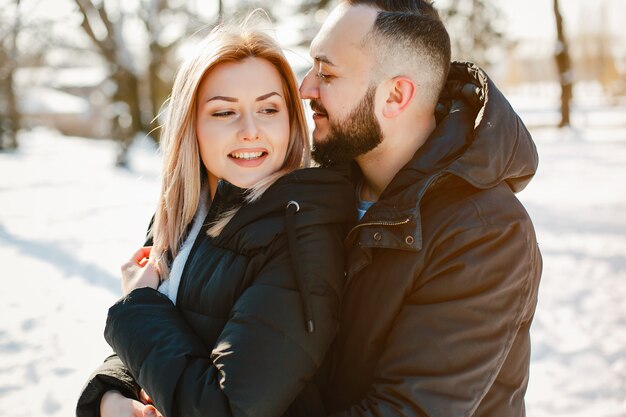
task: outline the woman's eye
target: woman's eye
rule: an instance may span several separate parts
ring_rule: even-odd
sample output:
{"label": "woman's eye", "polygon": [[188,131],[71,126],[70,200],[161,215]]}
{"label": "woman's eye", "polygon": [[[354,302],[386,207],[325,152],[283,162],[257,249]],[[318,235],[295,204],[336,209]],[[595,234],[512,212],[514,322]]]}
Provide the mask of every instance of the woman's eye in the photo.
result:
{"label": "woman's eye", "polygon": [[213,115],[211,116],[220,118],[227,117],[234,114],[234,112],[232,111],[218,111],[220,112],[215,112],[211,114]]}
{"label": "woman's eye", "polygon": [[266,108],[261,110],[261,113],[266,114],[273,114],[278,113],[278,110],[274,108]]}

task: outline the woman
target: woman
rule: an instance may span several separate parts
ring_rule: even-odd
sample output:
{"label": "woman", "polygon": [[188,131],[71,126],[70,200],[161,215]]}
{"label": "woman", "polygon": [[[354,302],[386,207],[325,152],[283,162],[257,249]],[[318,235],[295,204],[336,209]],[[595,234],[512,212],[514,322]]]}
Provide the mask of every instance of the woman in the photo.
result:
{"label": "woman", "polygon": [[236,32],[222,28],[212,32],[194,57],[184,63],[176,76],[162,140],[164,163],[162,194],[152,227],[153,247],[142,248],[123,268],[123,298],[110,309],[104,336],[115,352],[90,378],[78,402],[77,415],[134,415],[148,399],[138,391],[140,386],[148,393],[157,410],[165,416],[250,416],[317,415],[324,413],[315,382],[321,373],[322,360],[337,330],[337,315],[344,279],[342,241],[356,214],[352,184],[336,172],[318,168],[298,169],[309,164],[308,132],[294,76],[278,46],[267,36],[257,32]]}

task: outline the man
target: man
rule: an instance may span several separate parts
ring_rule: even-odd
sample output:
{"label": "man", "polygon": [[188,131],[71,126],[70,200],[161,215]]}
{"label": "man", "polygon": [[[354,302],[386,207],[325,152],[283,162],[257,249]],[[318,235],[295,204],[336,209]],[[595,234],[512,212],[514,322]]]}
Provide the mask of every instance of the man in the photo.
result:
{"label": "man", "polygon": [[[299,89],[314,111],[314,156],[322,166],[355,160],[355,181],[361,219],[346,238],[349,251],[346,288],[340,327],[331,358],[331,382],[325,395],[330,413],[345,416],[523,416],[530,350],[529,330],[535,309],[542,263],[531,220],[513,193],[522,190],[536,172],[537,152],[526,128],[484,72],[472,64],[450,64],[450,39],[433,6],[424,0],[343,0],[329,17],[310,46],[314,64]],[[439,98],[448,115],[437,123],[435,115]]]}

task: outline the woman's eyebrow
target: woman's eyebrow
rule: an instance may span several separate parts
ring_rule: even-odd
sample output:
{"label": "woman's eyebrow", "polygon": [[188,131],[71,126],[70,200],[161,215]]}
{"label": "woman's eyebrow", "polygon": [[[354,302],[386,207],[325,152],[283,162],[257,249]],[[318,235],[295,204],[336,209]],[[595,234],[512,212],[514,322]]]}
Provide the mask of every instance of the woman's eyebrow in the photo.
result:
{"label": "woman's eyebrow", "polygon": [[272,92],[265,94],[258,97],[257,97],[255,101],[261,101],[266,99],[272,96],[276,95],[280,97],[280,94],[276,92]]}
{"label": "woman's eyebrow", "polygon": [[[220,100],[230,102],[238,102],[239,100],[238,98],[225,96],[215,96],[205,101],[208,102],[216,100]],[[255,99],[255,101],[261,101],[275,95],[280,96],[280,94],[276,92],[271,92],[260,96]]]}
{"label": "woman's eyebrow", "polygon": [[219,100],[231,102],[237,102],[239,101],[237,98],[224,96],[215,96],[205,101],[208,102],[216,100]]}

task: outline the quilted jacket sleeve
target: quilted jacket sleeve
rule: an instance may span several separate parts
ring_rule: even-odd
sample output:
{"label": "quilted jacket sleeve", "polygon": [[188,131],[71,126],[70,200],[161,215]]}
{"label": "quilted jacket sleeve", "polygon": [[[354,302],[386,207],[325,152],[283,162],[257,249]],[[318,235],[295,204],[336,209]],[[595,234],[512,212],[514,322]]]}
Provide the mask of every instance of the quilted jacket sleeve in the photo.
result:
{"label": "quilted jacket sleeve", "polygon": [[221,416],[281,416],[319,367],[336,331],[340,298],[344,277],[342,228],[332,225],[300,227],[297,231],[298,248],[311,297],[316,327],[315,333],[307,333],[302,312],[301,297],[294,278],[285,237],[281,235],[272,247],[273,254],[268,262],[236,302],[224,330],[213,348],[205,346],[167,298],[155,290],[148,288],[134,290],[110,309],[105,332],[106,339],[154,401],[156,406],[166,417]]}
{"label": "quilted jacket sleeve", "polygon": [[[333,417],[398,416],[416,417],[453,416],[472,416],[495,380],[515,340],[529,352],[528,328],[535,308],[541,260],[536,244],[527,224],[518,222],[510,224],[487,225],[466,230],[447,237],[432,253],[397,317],[385,343],[385,350],[376,366],[375,380],[367,397]],[[520,368],[504,382],[517,386],[525,386],[524,378],[527,370]],[[523,400],[523,389],[517,395],[500,402],[519,408],[519,402]],[[515,411],[491,410],[480,415],[517,415]]]}
{"label": "quilted jacket sleeve", "polygon": [[82,390],[77,404],[76,413],[77,417],[100,417],[100,401],[105,392],[111,390],[117,390],[125,396],[129,398],[138,399],[138,393],[140,389],[132,376],[116,354],[112,354],[92,373]]}

